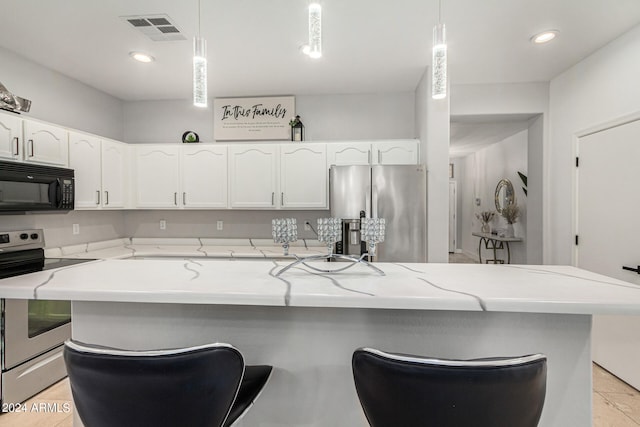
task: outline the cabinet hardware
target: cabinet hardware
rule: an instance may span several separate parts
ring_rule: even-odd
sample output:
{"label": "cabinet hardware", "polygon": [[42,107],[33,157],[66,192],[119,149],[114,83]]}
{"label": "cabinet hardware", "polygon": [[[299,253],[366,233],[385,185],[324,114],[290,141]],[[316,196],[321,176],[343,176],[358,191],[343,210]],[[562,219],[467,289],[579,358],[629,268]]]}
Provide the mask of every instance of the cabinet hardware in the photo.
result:
{"label": "cabinet hardware", "polygon": [[18,137],[14,137],[15,147],[15,153],[14,151],[13,155],[18,156],[19,154],[19,139]]}
{"label": "cabinet hardware", "polygon": [[378,150],[378,164],[382,164],[381,157],[381,152],[382,151]]}
{"label": "cabinet hardware", "polygon": [[174,192],[174,203],[177,207],[178,204],[177,199],[177,192]]}
{"label": "cabinet hardware", "polygon": [[109,195],[108,191],[105,191],[105,205],[108,205],[109,203]]}
{"label": "cabinet hardware", "polygon": [[638,274],[640,274],[640,266],[637,266],[637,268],[630,267],[624,266],[622,266],[622,269],[625,270],[636,272]]}
{"label": "cabinet hardware", "polygon": [[368,163],[371,164],[371,150],[368,150]]}
{"label": "cabinet hardware", "polygon": [[272,206],[275,205],[275,192],[272,192],[272,199],[271,204]]}
{"label": "cabinet hardware", "polygon": [[31,149],[31,151],[29,157],[34,157],[34,143],[33,139],[28,140],[28,143],[30,143]]}
{"label": "cabinet hardware", "polygon": [[186,206],[186,192],[183,192],[183,205]]}
{"label": "cabinet hardware", "polygon": [[99,205],[100,203],[100,191],[98,190],[96,190],[97,196],[97,200],[96,205]]}
{"label": "cabinet hardware", "polygon": [[281,206],[284,206],[284,194],[285,193],[281,192]]}

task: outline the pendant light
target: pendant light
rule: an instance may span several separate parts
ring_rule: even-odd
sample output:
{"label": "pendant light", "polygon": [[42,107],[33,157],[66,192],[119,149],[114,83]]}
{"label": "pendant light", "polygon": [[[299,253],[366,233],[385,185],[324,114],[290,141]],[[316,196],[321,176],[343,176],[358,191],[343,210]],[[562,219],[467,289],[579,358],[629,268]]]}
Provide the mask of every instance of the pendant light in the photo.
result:
{"label": "pendant light", "polygon": [[200,0],[198,0],[198,35],[194,39],[193,73],[193,100],[194,106],[205,108],[207,107],[207,99],[208,95],[207,90],[207,73],[206,40],[201,37],[201,30],[200,26],[201,22]]}
{"label": "pendant light", "polygon": [[322,56],[321,33],[321,6],[317,3],[313,3],[309,5],[308,13],[309,15],[309,48],[308,55],[312,58],[319,58]]}
{"label": "pendant light", "polygon": [[432,99],[444,99],[447,95],[447,48],[446,41],[445,26],[441,21],[441,0],[439,0],[439,7],[438,24],[434,27],[433,34],[432,63]]}

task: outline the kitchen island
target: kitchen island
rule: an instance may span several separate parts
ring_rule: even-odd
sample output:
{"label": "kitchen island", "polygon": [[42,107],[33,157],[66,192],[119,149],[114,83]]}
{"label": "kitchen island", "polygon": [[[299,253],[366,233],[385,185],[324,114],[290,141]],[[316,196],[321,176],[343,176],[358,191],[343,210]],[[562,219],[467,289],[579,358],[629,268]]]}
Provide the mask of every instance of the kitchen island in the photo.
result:
{"label": "kitchen island", "polygon": [[72,299],[74,338],[86,342],[132,349],[166,348],[220,341],[231,343],[242,352],[248,364],[273,364],[275,372],[260,398],[239,425],[246,426],[367,426],[354,389],[350,366],[352,351],[363,345],[389,351],[455,358],[521,355],[540,352],[548,356],[547,396],[540,426],[591,426],[591,315],[596,314],[640,315],[640,287],[572,267],[546,266],[376,263],[385,273],[384,277],[361,265],[337,274],[318,274],[302,267],[274,276],[288,261],[262,260],[217,260],[195,258],[167,260],[102,260],[1,280],[0,294],[4,298]]}

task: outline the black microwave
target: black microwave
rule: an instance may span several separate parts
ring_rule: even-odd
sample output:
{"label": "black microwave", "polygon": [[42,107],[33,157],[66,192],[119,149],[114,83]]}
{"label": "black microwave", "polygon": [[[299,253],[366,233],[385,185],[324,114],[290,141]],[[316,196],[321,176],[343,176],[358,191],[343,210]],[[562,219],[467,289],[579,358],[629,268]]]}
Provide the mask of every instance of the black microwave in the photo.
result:
{"label": "black microwave", "polygon": [[13,162],[0,161],[0,214],[45,211],[67,212],[74,209],[74,171],[70,169]]}

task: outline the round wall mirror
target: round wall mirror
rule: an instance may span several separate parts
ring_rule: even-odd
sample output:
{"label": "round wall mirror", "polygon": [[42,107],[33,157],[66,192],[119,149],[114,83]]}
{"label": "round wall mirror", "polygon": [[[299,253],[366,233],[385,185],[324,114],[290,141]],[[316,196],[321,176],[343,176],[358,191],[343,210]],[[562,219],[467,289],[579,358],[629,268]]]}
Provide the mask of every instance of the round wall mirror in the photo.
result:
{"label": "round wall mirror", "polygon": [[514,189],[512,183],[507,179],[501,179],[498,184],[495,191],[495,204],[497,212],[501,214],[503,208],[509,205],[512,205],[515,201]]}

